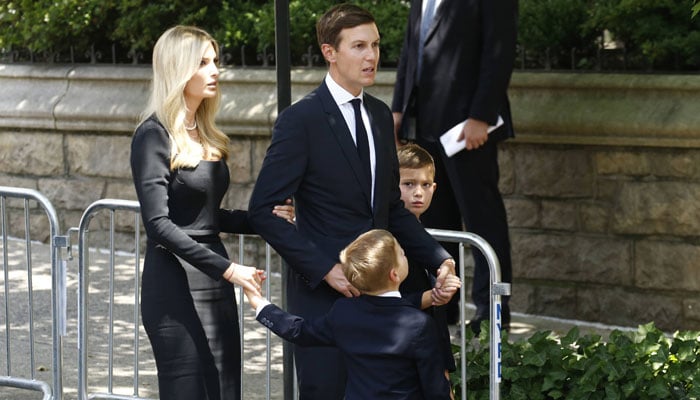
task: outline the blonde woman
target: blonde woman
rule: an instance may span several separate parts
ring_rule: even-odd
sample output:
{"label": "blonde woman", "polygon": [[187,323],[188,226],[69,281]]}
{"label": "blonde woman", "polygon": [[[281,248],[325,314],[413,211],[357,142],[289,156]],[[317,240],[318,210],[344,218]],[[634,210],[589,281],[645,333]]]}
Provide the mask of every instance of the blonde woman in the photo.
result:
{"label": "blonde woman", "polygon": [[[141,305],[144,325],[157,363],[160,399],[212,400],[240,398],[240,342],[238,318],[233,283],[259,294],[263,273],[255,268],[231,262],[219,237],[220,232],[250,233],[246,211],[220,209],[220,203],[229,185],[229,172],[226,162],[228,155],[228,138],[213,122],[221,99],[218,87],[218,44],[208,33],[196,27],[176,26],[163,33],[153,49],[153,78],[150,102],[134,135],[131,148],[131,165],[134,182],[148,239],[143,271]],[[293,218],[292,206],[280,206],[273,212],[285,219]]]}

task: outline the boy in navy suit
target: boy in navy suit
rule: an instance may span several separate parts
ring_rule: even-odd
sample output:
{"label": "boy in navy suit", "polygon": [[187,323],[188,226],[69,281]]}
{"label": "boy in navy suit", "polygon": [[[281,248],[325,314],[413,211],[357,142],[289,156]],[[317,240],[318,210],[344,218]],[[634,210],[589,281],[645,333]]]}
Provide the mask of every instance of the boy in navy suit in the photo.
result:
{"label": "boy in navy suit", "polygon": [[[400,245],[388,231],[375,229],[361,235],[344,249],[340,255],[342,270],[349,282],[362,293],[359,297],[338,299],[325,316],[307,319],[287,313],[254,292],[246,291],[246,295],[257,315],[256,319],[279,336],[300,346],[335,346],[342,352],[348,373],[345,400],[416,399],[450,399],[449,382],[444,374],[444,355],[440,348],[439,333],[432,318],[401,298],[399,287],[408,275],[408,262]],[[438,298],[448,293],[452,294],[462,285],[457,277],[451,275],[440,289],[434,289]]]}
{"label": "boy in navy suit", "polygon": [[[406,207],[419,221],[421,216],[430,206],[437,185],[434,180],[435,174],[435,168],[432,156],[420,146],[415,144],[408,144],[401,147],[397,150],[399,166],[401,199]],[[445,374],[449,377],[449,372],[457,370],[452,352],[446,311],[444,306],[449,300],[434,298],[432,289],[435,285],[435,275],[425,266],[411,261],[409,265],[409,272],[407,277],[400,286],[400,292],[407,300],[434,318],[440,339],[440,349],[443,354],[445,362]]]}

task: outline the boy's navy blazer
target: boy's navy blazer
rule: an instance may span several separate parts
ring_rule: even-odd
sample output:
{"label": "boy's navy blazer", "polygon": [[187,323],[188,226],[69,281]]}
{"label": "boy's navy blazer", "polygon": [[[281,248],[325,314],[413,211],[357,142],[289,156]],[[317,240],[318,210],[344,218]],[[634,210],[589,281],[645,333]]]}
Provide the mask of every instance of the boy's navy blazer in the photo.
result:
{"label": "boy's navy blazer", "polygon": [[[422,265],[437,266],[450,256],[424,229],[416,218],[406,210],[400,198],[399,171],[393,132],[393,119],[388,106],[368,93],[364,94],[363,101],[370,120],[376,152],[375,189],[373,206],[369,194],[363,188],[360,162],[354,142],[341,112],[324,82],[316,89],[281,113],[274,126],[271,141],[249,203],[249,221],[254,230],[270,243],[291,267],[287,299],[290,312],[306,316],[324,314],[340,295],[322,280],[338,260],[339,252],[359,235],[374,228],[386,229],[396,237],[410,258]],[[271,211],[274,206],[282,203],[291,196],[295,197],[296,225],[274,216]]]}
{"label": "boy's navy blazer", "polygon": [[444,374],[444,361],[440,350],[437,329],[432,317],[417,309],[403,299],[395,297],[380,297],[363,295],[357,298],[341,299],[335,302],[330,311],[325,316],[306,319],[290,314],[271,304],[262,309],[257,320],[281,337],[300,346],[335,346],[342,352],[348,372],[348,382],[346,388],[346,400],[388,399],[397,400],[419,399],[432,400],[449,400],[449,384]]}

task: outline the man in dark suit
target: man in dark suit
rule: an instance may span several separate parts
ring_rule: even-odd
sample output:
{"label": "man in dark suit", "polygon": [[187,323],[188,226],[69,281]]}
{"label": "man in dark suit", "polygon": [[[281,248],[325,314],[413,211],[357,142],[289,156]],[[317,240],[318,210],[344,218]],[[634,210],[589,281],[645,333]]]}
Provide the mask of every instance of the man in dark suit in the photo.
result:
{"label": "man in dark suit", "polygon": [[[456,230],[466,229],[483,237],[496,250],[504,282],[512,282],[510,245],[505,207],[498,187],[499,173],[497,155],[497,143],[514,135],[507,93],[514,62],[517,31],[517,0],[412,0],[403,48],[398,68],[392,108],[398,142],[415,141],[430,152],[436,163],[436,181],[440,186],[433,199],[432,207],[423,215],[422,221],[426,227]],[[474,251],[475,269],[471,296],[477,308],[471,327],[477,332],[481,321],[489,318],[489,268],[481,252]],[[440,135],[466,119],[460,137],[465,138],[464,149],[451,157],[447,156],[439,141]],[[508,298],[503,297],[503,323],[507,328],[510,321]],[[499,117],[503,119],[504,124],[489,134],[488,128],[497,124]],[[452,321],[458,317],[458,310],[453,306]],[[456,247],[449,246],[449,250],[456,256]]]}
{"label": "man in dark suit", "polygon": [[[358,298],[342,298],[336,301],[328,313],[320,317],[306,319],[285,312],[253,291],[246,291],[249,302],[256,311],[256,319],[279,336],[300,346],[321,345],[338,347],[343,355],[348,371],[348,381],[345,400],[391,399],[396,400],[422,399],[449,400],[450,391],[439,343],[438,330],[432,318],[401,297],[399,286],[408,274],[408,263],[401,247],[387,230],[375,229],[361,235],[344,249],[340,257],[345,277],[363,293]],[[461,283],[457,280],[447,280],[443,289],[456,291]]]}
{"label": "man in dark suit", "polygon": [[[360,234],[374,228],[385,228],[395,235],[410,258],[422,265],[441,267],[438,283],[443,282],[448,272],[454,273],[454,260],[404,207],[400,200],[398,164],[394,142],[392,112],[383,102],[363,92],[363,88],[374,83],[379,57],[379,34],[373,16],[362,8],[347,3],[332,7],[317,23],[318,42],[329,67],[325,80],[318,88],[280,114],[273,130],[272,138],[249,204],[249,224],[290,264],[287,294],[288,311],[306,318],[325,314],[339,297],[359,296],[359,292],[343,275],[338,259],[339,252]],[[296,348],[294,352],[301,399],[343,399],[346,375],[341,356],[336,349],[319,347]],[[296,227],[279,218],[268,218],[273,206],[279,203],[280,195],[283,200],[293,195],[296,209]]]}

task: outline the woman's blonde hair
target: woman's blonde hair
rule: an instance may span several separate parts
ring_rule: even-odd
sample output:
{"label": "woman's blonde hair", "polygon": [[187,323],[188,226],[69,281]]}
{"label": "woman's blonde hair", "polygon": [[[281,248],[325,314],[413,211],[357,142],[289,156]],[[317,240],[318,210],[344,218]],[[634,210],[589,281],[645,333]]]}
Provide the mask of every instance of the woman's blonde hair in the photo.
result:
{"label": "woman's blonde hair", "polygon": [[[149,104],[142,116],[142,122],[154,114],[165,127],[171,138],[170,168],[196,167],[201,159],[201,149],[189,139],[185,126],[186,106],[184,91],[188,82],[200,67],[201,60],[209,44],[213,45],[218,59],[219,49],[217,42],[204,30],[191,26],[175,26],[164,32],[154,46],[152,60],[153,74]],[[218,110],[221,95],[218,89],[215,98],[204,98],[195,113],[195,118],[199,131],[199,136],[202,146],[213,154],[225,159],[229,156],[229,138],[215,125],[215,116]]]}
{"label": "woman's blonde hair", "polygon": [[397,249],[398,243],[389,231],[379,229],[373,229],[361,235],[340,252],[340,259],[344,273],[349,282],[362,293],[375,292],[387,288],[388,277],[391,269],[397,267]]}

